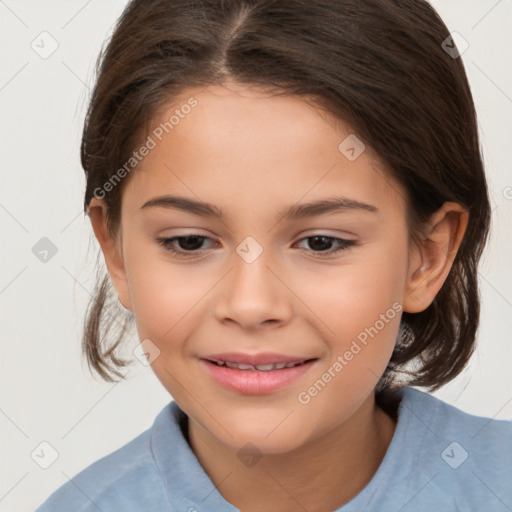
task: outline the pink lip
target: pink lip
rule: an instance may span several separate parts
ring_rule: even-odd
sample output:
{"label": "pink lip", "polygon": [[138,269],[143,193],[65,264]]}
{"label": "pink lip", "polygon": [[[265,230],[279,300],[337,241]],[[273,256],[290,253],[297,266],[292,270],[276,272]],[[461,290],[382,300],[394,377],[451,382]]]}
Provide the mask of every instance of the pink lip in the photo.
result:
{"label": "pink lip", "polygon": [[[249,395],[259,395],[272,393],[284,387],[305,374],[317,360],[311,360],[295,367],[286,368],[267,371],[253,370],[242,370],[220,366],[215,363],[205,359],[200,360],[205,367],[209,374],[217,383],[230,390]],[[243,363],[240,361],[241,364],[269,364],[271,363]],[[275,361],[275,358],[272,362],[291,362],[294,360],[280,361]]]}

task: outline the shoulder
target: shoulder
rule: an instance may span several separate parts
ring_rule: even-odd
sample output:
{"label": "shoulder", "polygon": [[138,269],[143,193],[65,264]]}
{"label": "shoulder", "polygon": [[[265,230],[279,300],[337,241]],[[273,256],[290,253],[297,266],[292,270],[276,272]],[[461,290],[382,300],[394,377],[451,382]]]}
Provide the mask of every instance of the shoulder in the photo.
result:
{"label": "shoulder", "polygon": [[71,478],[55,491],[34,512],[62,512],[72,510],[76,512],[95,512],[99,509],[104,512],[142,510],[158,510],[158,504],[161,500],[161,496],[165,494],[161,477],[156,466],[151,450],[151,427],[118,449],[96,461]]}
{"label": "shoulder", "polygon": [[470,414],[427,393],[411,388],[405,388],[401,408],[402,412],[409,409],[406,413],[412,425],[419,429],[421,436],[415,449],[417,460],[424,473],[430,475],[432,489],[436,489],[442,495],[447,494],[457,507],[468,506],[471,511],[478,504],[484,509],[492,508],[491,503],[498,507],[506,503],[512,506],[512,420],[501,420]]}
{"label": "shoulder", "polygon": [[[403,406],[410,408],[412,413],[424,418],[427,426],[440,436],[450,436],[467,439],[470,445],[476,449],[484,447],[488,456],[489,450],[494,449],[497,455],[502,455],[503,449],[512,446],[512,420],[493,419],[493,418],[470,414],[428,393],[412,388],[403,388],[404,395]],[[507,455],[511,454],[510,450]]]}

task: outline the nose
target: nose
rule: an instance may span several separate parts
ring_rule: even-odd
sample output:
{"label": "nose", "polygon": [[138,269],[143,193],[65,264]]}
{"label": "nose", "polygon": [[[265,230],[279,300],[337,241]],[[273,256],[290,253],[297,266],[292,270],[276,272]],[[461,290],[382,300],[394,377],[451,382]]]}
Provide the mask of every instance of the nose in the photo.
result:
{"label": "nose", "polygon": [[254,259],[248,258],[243,254],[235,252],[230,262],[231,269],[218,285],[214,306],[214,314],[218,321],[225,323],[234,323],[247,330],[254,330],[269,325],[275,328],[283,325],[289,322],[293,312],[291,300],[293,294],[287,286],[279,268],[272,259],[268,251],[264,251]]}

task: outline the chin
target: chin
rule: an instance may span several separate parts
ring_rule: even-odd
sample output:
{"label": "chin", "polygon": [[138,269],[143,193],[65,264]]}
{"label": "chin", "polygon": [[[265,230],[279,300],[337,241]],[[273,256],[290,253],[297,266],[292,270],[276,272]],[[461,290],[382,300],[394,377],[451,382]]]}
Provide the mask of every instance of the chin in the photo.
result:
{"label": "chin", "polygon": [[233,437],[226,436],[224,431],[222,437],[226,445],[234,451],[239,452],[244,446],[248,450],[254,449],[254,451],[263,454],[283,454],[295,450],[299,448],[308,441],[308,433],[296,430],[294,430],[290,425],[287,429],[279,427],[275,429],[276,424],[271,428],[258,428],[252,429],[247,425],[241,425],[239,427],[232,424],[228,430]]}

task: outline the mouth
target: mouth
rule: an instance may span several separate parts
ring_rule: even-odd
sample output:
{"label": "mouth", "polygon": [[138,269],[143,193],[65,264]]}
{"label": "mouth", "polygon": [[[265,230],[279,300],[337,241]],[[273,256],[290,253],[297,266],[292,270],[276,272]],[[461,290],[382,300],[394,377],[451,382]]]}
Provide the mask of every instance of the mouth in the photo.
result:
{"label": "mouth", "polygon": [[199,359],[211,379],[225,389],[246,395],[263,395],[273,393],[289,386],[301,378],[315,366],[318,358],[288,356],[271,354],[248,355],[244,354],[220,354]]}

